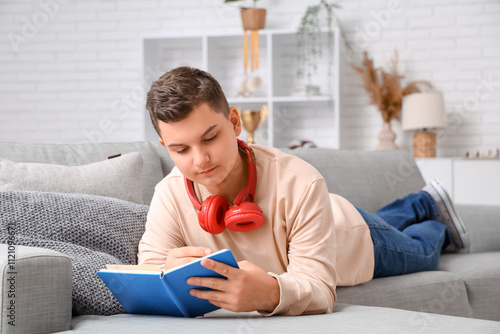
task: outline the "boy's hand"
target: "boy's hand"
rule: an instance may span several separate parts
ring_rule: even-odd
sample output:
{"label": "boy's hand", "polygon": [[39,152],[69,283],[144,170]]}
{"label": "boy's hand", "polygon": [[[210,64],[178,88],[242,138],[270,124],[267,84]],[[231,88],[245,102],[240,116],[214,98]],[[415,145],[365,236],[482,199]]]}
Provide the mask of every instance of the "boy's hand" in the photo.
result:
{"label": "boy's hand", "polygon": [[239,262],[240,270],[219,262],[208,259],[201,260],[201,265],[218,273],[226,277],[228,279],[214,278],[192,277],[187,280],[187,284],[207,287],[213,289],[208,291],[195,289],[190,289],[190,294],[198,298],[205,299],[217,306],[231,311],[238,312],[263,311],[272,312],[279,303],[279,298],[280,292],[279,285],[276,279],[257,266],[247,261],[243,261]]}
{"label": "boy's hand", "polygon": [[165,268],[166,270],[180,266],[188,263],[198,259],[204,256],[211,254],[211,250],[204,247],[185,246],[185,247],[171,249],[168,253],[167,259],[165,263]]}

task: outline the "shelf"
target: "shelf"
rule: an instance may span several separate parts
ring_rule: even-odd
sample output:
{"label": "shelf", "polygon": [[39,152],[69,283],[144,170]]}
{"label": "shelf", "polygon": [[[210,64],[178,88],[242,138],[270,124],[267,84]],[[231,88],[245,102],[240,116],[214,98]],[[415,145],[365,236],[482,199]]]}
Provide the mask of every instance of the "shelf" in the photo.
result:
{"label": "shelf", "polygon": [[285,102],[289,103],[294,102],[323,102],[330,101],[332,97],[321,95],[317,95],[319,96],[276,96],[271,99],[275,102]]}
{"label": "shelf", "polygon": [[[153,69],[166,71],[181,65],[197,67],[211,73],[221,85],[230,105],[242,109],[258,110],[265,104],[268,108],[268,117],[256,133],[258,144],[279,147],[286,147],[290,141],[295,139],[310,140],[319,147],[339,148],[339,42],[340,34],[336,27],[333,32],[334,40],[333,53],[324,52],[318,60],[318,72],[312,76],[310,84],[319,86],[322,93],[328,92],[332,95],[293,96],[295,88],[306,83],[296,77],[296,35],[294,30],[259,30],[259,68],[252,74],[243,72],[243,31],[225,32],[204,32],[199,34],[179,35],[158,35],[143,37],[143,54],[145,75]],[[251,75],[259,75],[262,79],[263,84],[250,98],[236,97],[244,79]],[[145,115],[145,139],[156,138],[149,120],[149,115]],[[327,77],[327,66],[333,63],[331,77]],[[320,43],[324,43],[328,32],[322,32]],[[149,81],[158,79],[148,75]],[[148,87],[151,82],[146,82]]]}
{"label": "shelf", "polygon": [[250,97],[246,98],[240,97],[242,98],[229,98],[227,99],[229,104],[231,105],[234,104],[245,104],[264,103],[268,103],[269,101],[267,97]]}
{"label": "shelf", "polygon": [[276,96],[268,98],[266,97],[254,97],[242,98],[244,97],[228,98],[229,104],[243,104],[264,103],[274,102],[277,103],[291,103],[298,102],[296,103],[305,102],[325,102],[332,101],[331,97],[322,95],[317,96]]}

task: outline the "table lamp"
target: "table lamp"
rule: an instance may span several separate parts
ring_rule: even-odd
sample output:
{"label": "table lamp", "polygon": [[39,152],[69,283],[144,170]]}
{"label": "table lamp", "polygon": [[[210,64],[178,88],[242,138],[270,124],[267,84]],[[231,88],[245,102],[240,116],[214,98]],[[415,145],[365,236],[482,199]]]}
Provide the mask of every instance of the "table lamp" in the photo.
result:
{"label": "table lamp", "polygon": [[436,157],[436,136],[435,129],[446,127],[446,116],[443,97],[442,93],[432,92],[426,92],[424,93],[415,93],[407,95],[403,98],[402,105],[402,129],[405,131],[415,130],[413,141],[413,153],[414,157]]}

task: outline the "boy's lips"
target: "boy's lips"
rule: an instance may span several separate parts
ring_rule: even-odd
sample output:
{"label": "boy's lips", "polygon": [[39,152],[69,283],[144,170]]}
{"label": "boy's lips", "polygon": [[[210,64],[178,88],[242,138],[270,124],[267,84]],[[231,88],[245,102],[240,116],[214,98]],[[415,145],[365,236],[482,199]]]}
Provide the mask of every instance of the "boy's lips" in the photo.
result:
{"label": "boy's lips", "polygon": [[204,171],[200,172],[200,174],[205,175],[209,174],[217,167],[213,167]]}

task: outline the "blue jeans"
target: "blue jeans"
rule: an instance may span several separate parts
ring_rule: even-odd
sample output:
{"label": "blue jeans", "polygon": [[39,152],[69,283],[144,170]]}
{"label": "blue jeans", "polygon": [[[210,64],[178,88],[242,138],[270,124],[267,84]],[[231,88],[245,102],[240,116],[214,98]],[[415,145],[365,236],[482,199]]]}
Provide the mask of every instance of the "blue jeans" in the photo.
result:
{"label": "blue jeans", "polygon": [[369,213],[357,207],[369,227],[374,246],[375,263],[374,277],[380,277],[400,275],[421,271],[436,270],[438,266],[440,253],[450,242],[449,230],[442,224],[435,220],[438,214],[438,208],[433,198],[427,192],[421,191],[415,194],[411,194],[388,205],[374,213]]}

